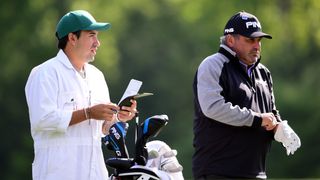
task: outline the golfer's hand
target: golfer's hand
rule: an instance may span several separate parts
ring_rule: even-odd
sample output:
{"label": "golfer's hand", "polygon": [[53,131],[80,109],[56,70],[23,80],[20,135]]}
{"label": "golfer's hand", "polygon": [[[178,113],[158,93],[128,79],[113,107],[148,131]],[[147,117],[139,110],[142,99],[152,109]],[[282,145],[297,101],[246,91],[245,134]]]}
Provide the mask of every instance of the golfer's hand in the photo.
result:
{"label": "golfer's hand", "polygon": [[129,121],[130,120],[134,118],[137,112],[137,104],[136,100],[132,100],[134,99],[131,100],[129,101],[133,104],[129,107],[125,106],[122,106],[120,110],[117,115],[118,115],[118,120],[122,121],[123,122]]}
{"label": "golfer's hand", "polygon": [[265,127],[265,129],[269,131],[274,129],[276,127],[277,123],[276,119],[273,113],[264,113],[262,115],[261,113],[262,120],[262,122],[261,126]]}
{"label": "golfer's hand", "polygon": [[109,104],[101,104],[95,105],[91,107],[90,108],[90,118],[100,120],[104,120],[111,121],[115,119],[116,115],[115,115],[117,111],[121,110],[120,109],[116,104],[112,103],[107,103]]}

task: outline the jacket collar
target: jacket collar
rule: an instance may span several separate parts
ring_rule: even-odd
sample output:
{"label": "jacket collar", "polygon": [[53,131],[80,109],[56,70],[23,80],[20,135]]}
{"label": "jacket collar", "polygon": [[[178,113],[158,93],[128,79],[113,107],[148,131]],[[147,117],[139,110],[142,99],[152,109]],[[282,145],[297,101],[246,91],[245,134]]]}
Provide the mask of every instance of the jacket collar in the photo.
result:
{"label": "jacket collar", "polygon": [[65,54],[63,50],[60,49],[57,55],[57,60],[63,64],[66,68],[70,69],[74,69],[74,68],[66,54]]}
{"label": "jacket collar", "polygon": [[232,60],[239,61],[239,60],[236,56],[236,52],[235,52],[232,50],[227,46],[223,44],[221,44],[218,52],[224,55],[230,60]]}

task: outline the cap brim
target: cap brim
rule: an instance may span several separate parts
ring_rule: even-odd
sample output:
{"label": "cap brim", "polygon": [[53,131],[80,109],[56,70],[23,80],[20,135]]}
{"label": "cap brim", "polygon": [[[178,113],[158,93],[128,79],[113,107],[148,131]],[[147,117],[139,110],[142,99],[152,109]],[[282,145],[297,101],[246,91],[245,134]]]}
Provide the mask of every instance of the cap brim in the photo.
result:
{"label": "cap brim", "polygon": [[109,23],[105,23],[95,22],[97,23],[93,23],[89,26],[83,29],[84,30],[95,30],[99,31],[102,30],[106,30],[110,28],[111,26],[111,24]]}
{"label": "cap brim", "polygon": [[251,34],[250,37],[255,38],[260,37],[264,37],[270,39],[272,39],[272,36],[268,34],[261,32],[255,32]]}

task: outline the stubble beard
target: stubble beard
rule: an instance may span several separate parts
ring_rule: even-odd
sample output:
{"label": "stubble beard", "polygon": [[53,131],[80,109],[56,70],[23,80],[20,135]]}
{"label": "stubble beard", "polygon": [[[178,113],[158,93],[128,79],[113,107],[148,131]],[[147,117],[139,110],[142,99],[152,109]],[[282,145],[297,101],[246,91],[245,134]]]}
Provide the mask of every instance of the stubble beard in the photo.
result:
{"label": "stubble beard", "polygon": [[89,63],[93,62],[95,60],[95,56],[91,56],[87,58],[86,62]]}

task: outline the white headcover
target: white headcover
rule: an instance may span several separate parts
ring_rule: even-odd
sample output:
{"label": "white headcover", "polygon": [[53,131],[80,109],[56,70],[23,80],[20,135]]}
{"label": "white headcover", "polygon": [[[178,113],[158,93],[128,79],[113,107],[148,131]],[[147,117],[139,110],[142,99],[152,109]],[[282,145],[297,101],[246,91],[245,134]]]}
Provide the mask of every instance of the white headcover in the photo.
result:
{"label": "white headcover", "polygon": [[170,148],[165,142],[157,140],[153,141],[151,141],[146,144],[146,146],[148,150],[148,155],[149,157],[147,162],[146,167],[155,168],[161,171],[166,173],[174,180],[184,180],[184,178],[182,172],[183,168],[179,163],[176,157],[177,153],[177,151]]}

